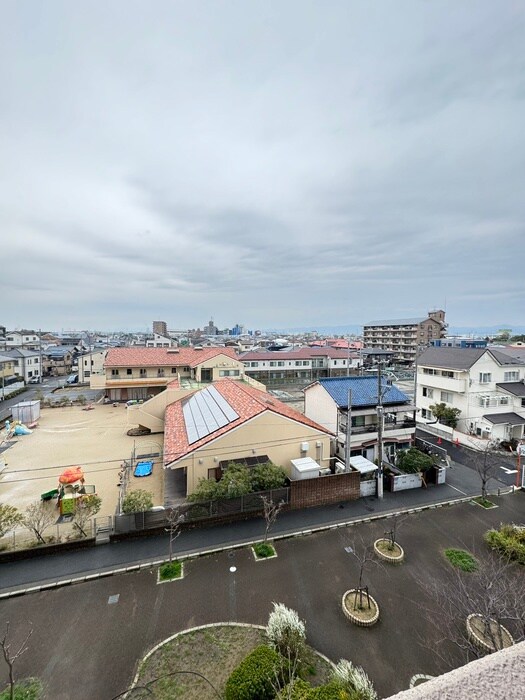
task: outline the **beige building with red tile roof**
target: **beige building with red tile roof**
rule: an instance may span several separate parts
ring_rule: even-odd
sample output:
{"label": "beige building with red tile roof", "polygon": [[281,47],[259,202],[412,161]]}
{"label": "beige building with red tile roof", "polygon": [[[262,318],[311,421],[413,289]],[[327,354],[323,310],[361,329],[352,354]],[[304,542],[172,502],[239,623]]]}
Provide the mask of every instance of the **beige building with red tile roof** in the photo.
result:
{"label": "beige building with red tile roof", "polygon": [[266,456],[274,463],[281,466],[290,474],[292,458],[311,457],[323,468],[329,467],[331,433],[307,417],[267,393],[242,382],[223,380],[167,405],[165,415],[164,450],[164,463],[167,468],[184,470],[186,477],[186,493],[193,493],[200,478],[214,478],[219,462]]}
{"label": "beige building with red tile roof", "polygon": [[227,377],[241,379],[244,374],[244,366],[233,349],[216,347],[198,348],[160,348],[124,347],[110,349],[105,359],[103,375],[91,376],[90,387],[104,389],[108,398],[113,401],[144,400],[163,391],[170,382],[176,379],[185,379],[197,382],[210,382]]}

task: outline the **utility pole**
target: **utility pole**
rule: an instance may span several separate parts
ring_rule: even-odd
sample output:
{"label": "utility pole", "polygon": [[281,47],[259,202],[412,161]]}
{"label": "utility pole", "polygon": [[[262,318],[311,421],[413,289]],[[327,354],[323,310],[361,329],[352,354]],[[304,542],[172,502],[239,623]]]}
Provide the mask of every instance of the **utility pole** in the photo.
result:
{"label": "utility pole", "polygon": [[348,391],[347,422],[346,429],[345,452],[345,471],[349,472],[351,468],[350,462],[351,450],[351,423],[352,419],[351,415],[352,411],[352,391],[350,388]]}
{"label": "utility pole", "polygon": [[43,373],[42,362],[42,341],[41,337],[42,333],[41,329],[39,329],[39,381],[41,385],[42,383],[42,377]]}
{"label": "utility pole", "polygon": [[377,450],[378,471],[377,476],[378,481],[377,486],[377,497],[382,500],[383,496],[383,423],[384,417],[382,401],[382,382],[381,365],[378,361],[378,392],[377,415],[377,431],[378,435]]}

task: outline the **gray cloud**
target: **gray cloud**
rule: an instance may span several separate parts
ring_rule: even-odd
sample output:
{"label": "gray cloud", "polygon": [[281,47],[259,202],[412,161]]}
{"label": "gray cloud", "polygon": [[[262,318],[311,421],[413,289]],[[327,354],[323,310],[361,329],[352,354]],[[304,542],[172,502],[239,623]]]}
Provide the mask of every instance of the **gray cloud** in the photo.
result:
{"label": "gray cloud", "polygon": [[38,5],[25,0],[0,7],[0,172],[0,223],[5,253],[2,280],[13,302],[3,308],[6,326],[126,328],[148,328],[153,318],[166,318],[170,327],[201,327],[211,315],[221,327],[240,321],[251,327],[361,323],[373,317],[417,315],[446,302],[451,325],[523,324],[524,211],[525,9],[521,3],[408,2],[244,2],[229,0],[189,3],[117,1],[84,4],[52,1]]}

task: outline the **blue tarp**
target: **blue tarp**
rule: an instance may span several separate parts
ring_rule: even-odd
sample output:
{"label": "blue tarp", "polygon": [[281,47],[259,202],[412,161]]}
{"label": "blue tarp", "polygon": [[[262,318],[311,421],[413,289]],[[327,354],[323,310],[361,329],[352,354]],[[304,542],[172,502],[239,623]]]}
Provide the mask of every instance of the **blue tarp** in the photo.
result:
{"label": "blue tarp", "polygon": [[141,461],[143,462],[138,462],[134,471],[134,476],[141,477],[151,475],[153,468],[153,461]]}

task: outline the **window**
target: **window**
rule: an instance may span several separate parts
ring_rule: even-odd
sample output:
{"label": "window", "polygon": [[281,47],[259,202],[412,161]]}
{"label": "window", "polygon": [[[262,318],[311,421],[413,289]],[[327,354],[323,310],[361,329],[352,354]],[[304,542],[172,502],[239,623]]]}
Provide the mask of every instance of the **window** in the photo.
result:
{"label": "window", "polygon": [[365,425],[365,416],[354,416],[356,417],[352,417],[351,422],[352,427],[361,427]]}
{"label": "window", "polygon": [[147,373],[147,372],[145,368],[141,368],[139,371],[140,378],[141,377],[146,377]]}
{"label": "window", "polygon": [[453,403],[453,395],[451,392],[441,391],[440,398],[441,401],[447,403]]}
{"label": "window", "polygon": [[501,405],[508,405],[509,403],[509,397],[507,396],[501,396],[499,399],[500,406]]}
{"label": "window", "polygon": [[220,370],[219,372],[219,376],[222,377],[235,376],[239,376],[239,370]]}
{"label": "window", "polygon": [[454,379],[454,372],[450,371],[444,371],[446,370],[442,371],[442,376],[445,377]]}
{"label": "window", "polygon": [[84,374],[85,378],[91,377],[90,376],[91,372],[87,370],[86,370]]}
{"label": "window", "polygon": [[507,382],[515,381],[519,381],[520,375],[519,376],[519,371],[509,371],[504,373],[504,381]]}
{"label": "window", "polygon": [[276,362],[274,361],[270,361],[270,367],[274,367],[276,366]]}
{"label": "window", "polygon": [[171,373],[174,374],[178,373],[177,372],[177,368],[176,367],[172,367],[171,369]]}
{"label": "window", "polygon": [[428,368],[423,368],[423,372],[424,374],[433,375],[437,375],[437,370]]}
{"label": "window", "polygon": [[486,373],[480,372],[479,375],[479,383],[490,383],[491,381],[491,373]]}
{"label": "window", "polygon": [[157,376],[160,377],[164,377],[164,370],[163,368],[159,368],[157,371]]}
{"label": "window", "polygon": [[119,370],[117,369],[112,369],[111,372],[112,376],[119,376]]}
{"label": "window", "polygon": [[128,368],[126,371],[127,376],[128,375],[132,375],[132,369]]}
{"label": "window", "polygon": [[282,367],[283,367],[285,363],[283,362],[285,361],[278,361],[277,364],[277,366]]}
{"label": "window", "polygon": [[422,394],[423,396],[428,398],[431,399],[433,398],[433,389],[431,388],[423,387],[422,390]]}
{"label": "window", "polygon": [[302,364],[302,362],[300,361],[295,361],[295,366],[301,366]]}

